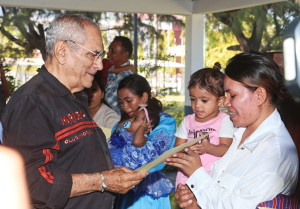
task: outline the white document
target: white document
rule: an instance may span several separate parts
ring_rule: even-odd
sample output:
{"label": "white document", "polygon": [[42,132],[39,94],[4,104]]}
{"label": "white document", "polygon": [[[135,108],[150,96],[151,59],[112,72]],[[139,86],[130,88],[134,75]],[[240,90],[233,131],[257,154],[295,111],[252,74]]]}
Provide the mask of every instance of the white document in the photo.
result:
{"label": "white document", "polygon": [[151,162],[148,163],[134,170],[137,171],[147,171],[158,165],[163,162],[168,158],[172,156],[174,154],[179,152],[183,150],[184,148],[189,147],[204,139],[206,139],[204,138],[213,132],[209,132],[211,133],[208,133],[192,140],[171,149],[165,152],[156,159]]}

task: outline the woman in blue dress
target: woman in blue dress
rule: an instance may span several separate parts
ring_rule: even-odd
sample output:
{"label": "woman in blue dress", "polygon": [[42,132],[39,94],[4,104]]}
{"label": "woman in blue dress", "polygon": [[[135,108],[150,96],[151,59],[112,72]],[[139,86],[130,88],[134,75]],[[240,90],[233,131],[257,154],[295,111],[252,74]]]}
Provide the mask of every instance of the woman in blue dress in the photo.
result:
{"label": "woman in blue dress", "polygon": [[[160,101],[151,97],[151,89],[146,79],[139,75],[133,74],[126,77],[119,83],[118,90],[118,96],[120,105],[123,112],[120,122],[115,127],[112,132],[119,129],[123,123],[133,117],[135,113],[139,108],[139,105],[146,105],[152,103],[160,103],[159,114],[159,124],[148,134],[146,143],[142,147],[137,147],[130,143],[123,144],[118,147],[115,147],[111,153],[113,159],[117,159],[115,163],[118,166],[125,166],[131,169],[135,169],[152,161],[169,149],[173,148],[175,140],[174,135],[176,128],[176,123],[175,119],[162,111],[162,107]],[[118,208],[128,208],[132,209],[137,208],[149,208],[153,209],[158,208],[171,209],[170,205],[169,194],[175,189],[169,180],[161,171],[166,164],[160,164],[150,170],[149,169],[149,174],[141,183],[124,195],[122,195],[118,198],[116,206]]]}

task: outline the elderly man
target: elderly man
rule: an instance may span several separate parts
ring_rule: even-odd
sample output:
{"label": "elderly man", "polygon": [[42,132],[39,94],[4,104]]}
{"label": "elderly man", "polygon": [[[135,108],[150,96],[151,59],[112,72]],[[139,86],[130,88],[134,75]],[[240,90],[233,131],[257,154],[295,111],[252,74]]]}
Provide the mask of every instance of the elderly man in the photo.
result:
{"label": "elderly man", "polygon": [[10,100],[2,116],[2,120],[4,132],[4,144],[17,149],[24,157],[30,194],[33,208],[76,208],[80,209],[87,208],[91,209],[112,208],[114,201],[114,196],[112,192],[119,193],[125,193],[136,185],[146,176],[147,172],[135,172],[124,167],[115,169],[103,133],[89,115],[87,104],[87,96],[82,89],[91,87],[94,75],[97,71],[102,69],[102,59],[104,55],[101,33],[99,28],[92,20],[80,15],[64,15],[55,19],[48,28],[46,34],[46,44],[47,58],[44,65],[38,70],[38,74],[16,91]]}
{"label": "elderly man", "polygon": [[[110,44],[108,53],[108,57],[109,61],[114,65],[108,70],[108,78],[105,90],[105,99],[106,101],[110,106],[112,108],[120,115],[120,110],[118,102],[117,89],[120,81],[127,76],[131,74],[132,74],[132,66],[130,66],[129,59],[131,56],[133,48],[132,46],[132,42],[127,37],[121,36],[116,36],[111,44]],[[116,68],[121,69],[116,72],[115,71]]]}

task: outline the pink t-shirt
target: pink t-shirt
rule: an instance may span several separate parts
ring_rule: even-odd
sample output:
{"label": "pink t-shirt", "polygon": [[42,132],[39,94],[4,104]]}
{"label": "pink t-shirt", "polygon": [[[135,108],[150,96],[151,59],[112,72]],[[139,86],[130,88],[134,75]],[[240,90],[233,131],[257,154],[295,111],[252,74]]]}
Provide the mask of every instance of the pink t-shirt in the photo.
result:
{"label": "pink t-shirt", "polygon": [[[219,131],[223,120],[226,116],[226,114],[222,112],[220,112],[220,113],[217,117],[210,120],[206,122],[202,123],[195,120],[195,114],[192,114],[185,116],[185,120],[188,137],[187,135],[187,141],[191,140],[207,133],[212,132],[209,136],[208,135],[210,143],[217,145],[219,144]],[[206,153],[199,155],[201,159],[203,167],[209,174],[210,172],[210,168],[213,163],[220,158]],[[176,181],[176,188],[179,183],[184,184],[185,184],[188,177],[179,170],[177,174]]]}

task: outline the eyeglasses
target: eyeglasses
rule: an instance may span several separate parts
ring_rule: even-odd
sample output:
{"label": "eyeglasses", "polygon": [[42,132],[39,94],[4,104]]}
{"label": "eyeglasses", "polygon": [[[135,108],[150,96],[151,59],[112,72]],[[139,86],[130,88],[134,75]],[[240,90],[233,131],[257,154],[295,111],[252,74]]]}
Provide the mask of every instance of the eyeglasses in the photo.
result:
{"label": "eyeglasses", "polygon": [[94,61],[96,61],[100,58],[99,57],[102,59],[103,59],[106,53],[105,51],[95,52],[85,47],[80,44],[79,44],[72,40],[64,40],[64,42],[68,42],[69,41],[81,47],[91,53],[94,58]]}

